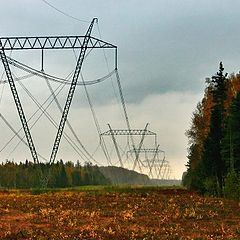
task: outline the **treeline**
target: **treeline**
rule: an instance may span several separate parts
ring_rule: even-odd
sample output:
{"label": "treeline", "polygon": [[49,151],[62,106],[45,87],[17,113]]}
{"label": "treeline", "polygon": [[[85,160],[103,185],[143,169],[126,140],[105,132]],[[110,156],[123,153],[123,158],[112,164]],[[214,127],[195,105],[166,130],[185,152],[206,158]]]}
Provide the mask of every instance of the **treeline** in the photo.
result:
{"label": "treeline", "polygon": [[35,164],[26,160],[24,163],[16,163],[9,161],[4,162],[0,166],[0,187],[5,188],[38,188],[42,187],[55,188],[71,187],[85,185],[97,185],[110,184],[110,180],[106,179],[97,166],[95,166],[90,163],[85,163],[83,167],[79,162],[76,164],[69,162],[63,163],[62,160],[50,165],[42,163],[38,164]]}
{"label": "treeline", "polygon": [[202,193],[217,196],[224,196],[237,199],[240,199],[240,74],[233,74],[229,76],[224,71],[223,63],[220,63],[219,70],[216,74],[206,81],[206,85],[204,97],[197,107],[193,114],[191,126],[186,133],[189,140],[188,163],[187,165],[188,169],[183,181],[184,185],[193,190],[196,190]]}

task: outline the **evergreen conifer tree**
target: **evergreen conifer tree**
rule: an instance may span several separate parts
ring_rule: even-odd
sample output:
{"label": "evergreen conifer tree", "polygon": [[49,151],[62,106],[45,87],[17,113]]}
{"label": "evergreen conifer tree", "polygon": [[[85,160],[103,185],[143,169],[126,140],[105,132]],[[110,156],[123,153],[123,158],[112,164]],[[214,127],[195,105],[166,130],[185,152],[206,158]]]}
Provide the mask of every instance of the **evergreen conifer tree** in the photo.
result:
{"label": "evergreen conifer tree", "polygon": [[203,167],[206,172],[207,180],[207,184],[209,179],[212,181],[210,185],[214,192],[219,193],[217,194],[222,195],[222,192],[224,184],[224,178],[226,174],[225,163],[221,155],[221,143],[223,138],[224,120],[223,122],[225,112],[224,103],[226,96],[227,73],[224,75],[224,68],[222,63],[220,61],[219,70],[215,76],[212,76],[210,83],[212,87],[214,105],[212,110],[210,124],[210,129],[208,137],[205,143],[203,159]]}

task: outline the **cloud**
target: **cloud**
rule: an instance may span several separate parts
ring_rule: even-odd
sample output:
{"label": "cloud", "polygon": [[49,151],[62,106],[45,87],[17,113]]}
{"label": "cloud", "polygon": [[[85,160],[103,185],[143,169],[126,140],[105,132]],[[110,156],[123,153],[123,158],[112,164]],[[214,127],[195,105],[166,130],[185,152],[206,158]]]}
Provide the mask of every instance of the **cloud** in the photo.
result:
{"label": "cloud", "polygon": [[[148,121],[152,130],[157,132],[160,145],[166,151],[168,159],[174,172],[173,176],[180,177],[186,162],[186,154],[187,140],[183,133],[189,126],[192,112],[202,95],[204,88],[205,77],[210,77],[217,72],[219,62],[223,61],[226,71],[230,73],[239,71],[239,14],[240,2],[235,0],[225,1],[210,1],[204,0],[197,3],[190,0],[179,1],[173,0],[166,1],[160,0],[145,1],[141,0],[119,1],[85,1],[73,0],[71,1],[50,1],[57,7],[76,17],[89,21],[94,17],[99,17],[99,23],[102,39],[118,46],[118,64],[122,87],[133,128],[143,128]],[[0,4],[3,10],[0,17],[2,24],[0,32],[0,36],[79,35],[85,34],[89,24],[74,21],[55,11],[41,1],[24,0],[20,2],[11,0]],[[106,124],[111,123],[114,128],[125,127],[119,102],[115,97],[119,94],[115,78],[101,84],[88,88],[103,131],[108,129]],[[77,88],[69,117],[75,129],[91,153],[97,147],[98,138],[83,88]],[[50,153],[56,130],[44,118],[33,130],[33,135],[38,149],[47,157]],[[75,68],[73,53],[63,54],[60,59],[60,53],[54,60],[55,52],[46,53],[46,71],[63,77]],[[93,61],[87,60],[83,70],[84,77],[89,80],[104,76],[108,72],[103,52],[99,55],[93,54]],[[18,129],[20,125],[11,95],[7,86],[4,91],[4,101],[0,104],[1,113],[4,113],[14,127]],[[42,101],[49,93],[43,81],[25,81],[26,85],[30,88],[32,93]],[[22,52],[12,54],[20,59],[27,60],[35,67],[40,67],[40,52],[35,52],[22,56]],[[79,158],[63,139],[58,156],[68,159],[75,159]],[[20,96],[25,108],[27,117],[37,109],[21,90]],[[10,157],[16,159],[31,158],[28,150],[25,146],[21,145]],[[11,132],[1,120],[0,127],[2,135],[0,144],[4,144],[11,136]],[[54,103],[49,110],[57,123],[61,119]],[[58,98],[63,106],[67,92],[67,87]],[[14,144],[0,154],[0,158],[6,158]],[[114,63],[112,54],[107,54],[111,71]],[[98,27],[94,25],[93,36],[99,37]],[[101,155],[99,155],[100,161],[104,161]],[[67,62],[71,58],[71,65]]]}
{"label": "cloud", "polygon": [[[173,171],[173,176],[181,179],[181,175],[185,168],[187,151],[187,140],[184,134],[190,123],[190,116],[201,96],[190,92],[170,92],[170,93],[150,95],[139,104],[135,103],[128,104],[127,109],[132,129],[143,129],[147,123],[150,123],[149,130],[157,133],[160,148],[166,152],[167,160],[169,161]],[[86,106],[81,108],[71,108],[69,115],[69,119],[77,134],[91,154],[97,148],[99,141],[97,132],[90,109]],[[95,106],[95,112],[101,128],[103,132],[108,130],[107,123],[110,123],[113,129],[126,129],[126,124],[123,116],[123,112],[120,105],[111,103],[107,105],[101,105]],[[31,130],[36,143],[36,147],[41,154],[47,157],[50,153],[54,138],[56,133],[56,130],[45,117]],[[80,158],[69,145],[63,137],[61,143],[58,158],[75,161]],[[30,158],[29,151],[25,145],[21,144],[9,157],[19,161],[26,158]],[[5,115],[16,129],[20,128],[20,123],[13,104],[11,104],[12,111],[9,107],[7,113],[5,110]],[[1,126],[4,130],[4,137],[0,141],[2,147],[12,134],[1,120]],[[55,106],[49,110],[56,122],[59,122],[60,116]],[[95,155],[96,159],[104,165],[108,164],[99,150]],[[1,153],[1,159],[7,158],[9,152],[18,141],[15,139],[14,144]],[[154,148],[153,141],[146,140],[146,148]],[[113,145],[108,141],[109,152],[113,152]],[[66,132],[73,140],[74,138],[66,125]],[[28,114],[31,109],[30,104],[26,111]],[[127,141],[118,140],[120,144]]]}
{"label": "cloud", "polygon": [[131,105],[130,109],[131,117],[136,125],[140,126],[144,126],[144,123],[149,122],[150,118],[150,128],[158,134],[158,141],[160,145],[160,148],[166,151],[167,160],[169,161],[175,176],[178,178],[181,176],[181,172],[185,170],[184,164],[186,164],[187,158],[187,140],[185,136],[185,131],[189,128],[190,124],[190,117],[197,103],[201,98],[200,94],[196,94],[189,92],[170,92],[172,93],[159,94],[150,96],[142,102],[139,106],[135,108]]}

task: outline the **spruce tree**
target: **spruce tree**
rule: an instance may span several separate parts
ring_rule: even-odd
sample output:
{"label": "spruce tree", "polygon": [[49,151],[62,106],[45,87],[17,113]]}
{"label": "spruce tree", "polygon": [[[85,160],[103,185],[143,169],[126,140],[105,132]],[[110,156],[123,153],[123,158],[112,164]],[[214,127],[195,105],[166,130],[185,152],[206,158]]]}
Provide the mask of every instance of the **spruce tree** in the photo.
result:
{"label": "spruce tree", "polygon": [[60,166],[59,164],[60,169],[59,170],[59,174],[57,183],[58,187],[68,187],[68,180],[64,164],[61,159],[60,162]]}
{"label": "spruce tree", "polygon": [[[212,188],[211,192],[213,191],[222,196],[222,192],[224,184],[224,178],[226,174],[225,163],[221,155],[221,143],[223,139],[224,119],[225,108],[224,107],[224,101],[226,98],[226,92],[227,74],[228,73],[224,74],[224,68],[222,62],[220,62],[219,69],[216,75],[212,76],[210,83],[212,88],[214,105],[211,112],[210,129],[208,137],[205,143],[204,149],[203,160],[203,169],[205,170],[206,178],[205,180],[208,184],[207,188]],[[209,184],[209,180],[211,180],[211,184]]]}
{"label": "spruce tree", "polygon": [[232,170],[237,171],[235,172],[240,173],[240,93],[238,93],[232,102],[226,122],[225,135],[222,144],[222,155],[226,163],[227,171],[229,172]]}

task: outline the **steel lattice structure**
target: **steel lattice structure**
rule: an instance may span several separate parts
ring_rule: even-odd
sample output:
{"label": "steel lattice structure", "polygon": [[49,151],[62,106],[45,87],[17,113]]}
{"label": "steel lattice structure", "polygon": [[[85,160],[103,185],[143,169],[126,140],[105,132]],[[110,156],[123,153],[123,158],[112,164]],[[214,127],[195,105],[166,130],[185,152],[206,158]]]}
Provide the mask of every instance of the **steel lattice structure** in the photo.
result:
{"label": "steel lattice structure", "polygon": [[[143,148],[138,151],[141,153],[157,153],[155,152],[159,153],[162,152],[160,153],[164,153],[164,151],[156,148]],[[132,149],[128,151],[127,150],[127,154],[130,154],[136,152],[134,151],[136,150]]]}
{"label": "steel lattice structure", "polygon": [[101,134],[102,136],[106,136],[114,134],[115,135],[126,135],[124,136],[128,135],[126,136],[135,135],[152,135],[156,136],[157,134],[151,131],[142,129],[129,129],[131,130],[125,129],[111,129],[113,130],[109,130]]}
{"label": "steel lattice structure", "polygon": [[156,146],[157,140],[157,134],[147,129],[147,128],[149,124],[147,123],[144,129],[112,129],[110,125],[111,124],[108,124],[109,130],[103,133],[101,133],[101,137],[111,136],[119,162],[121,167],[123,166],[123,162],[122,157],[119,150],[119,146],[116,137],[119,136],[117,137],[123,136],[128,138],[128,146],[129,144],[129,138],[134,136],[138,136],[141,138],[139,143],[138,143],[136,148],[136,143],[133,139],[133,137],[131,140],[133,149],[128,151],[124,153],[124,155],[126,154],[128,160],[128,153],[134,153],[134,160],[132,169],[135,170],[137,163],[141,172],[142,172],[141,168],[145,166],[144,165],[139,158],[141,151],[142,153],[142,148],[144,140],[146,136],[149,136],[154,138],[154,143]]}
{"label": "steel lattice structure", "polygon": [[0,37],[1,42],[2,44],[2,48],[5,50],[25,50],[36,49],[40,50],[45,49],[80,49],[84,47],[89,48],[113,48],[117,49],[117,46],[114,45],[91,36],[87,36],[89,37],[89,41],[87,46],[84,46],[84,40],[86,36],[87,35],[83,36],[54,36],[32,37]]}
{"label": "steel lattice structure", "polygon": [[[164,151],[159,148],[160,146],[159,144],[157,147],[153,148],[143,148],[138,150],[140,156],[144,155],[144,159],[142,162],[145,169],[149,170],[148,175],[153,178],[159,176],[159,172],[160,174],[162,172],[162,168],[165,161],[165,151]],[[134,149],[132,149],[128,151],[127,154],[132,154],[134,151]],[[163,155],[162,159],[161,157],[160,159],[159,155],[161,152]],[[151,154],[151,156],[148,155]]]}

